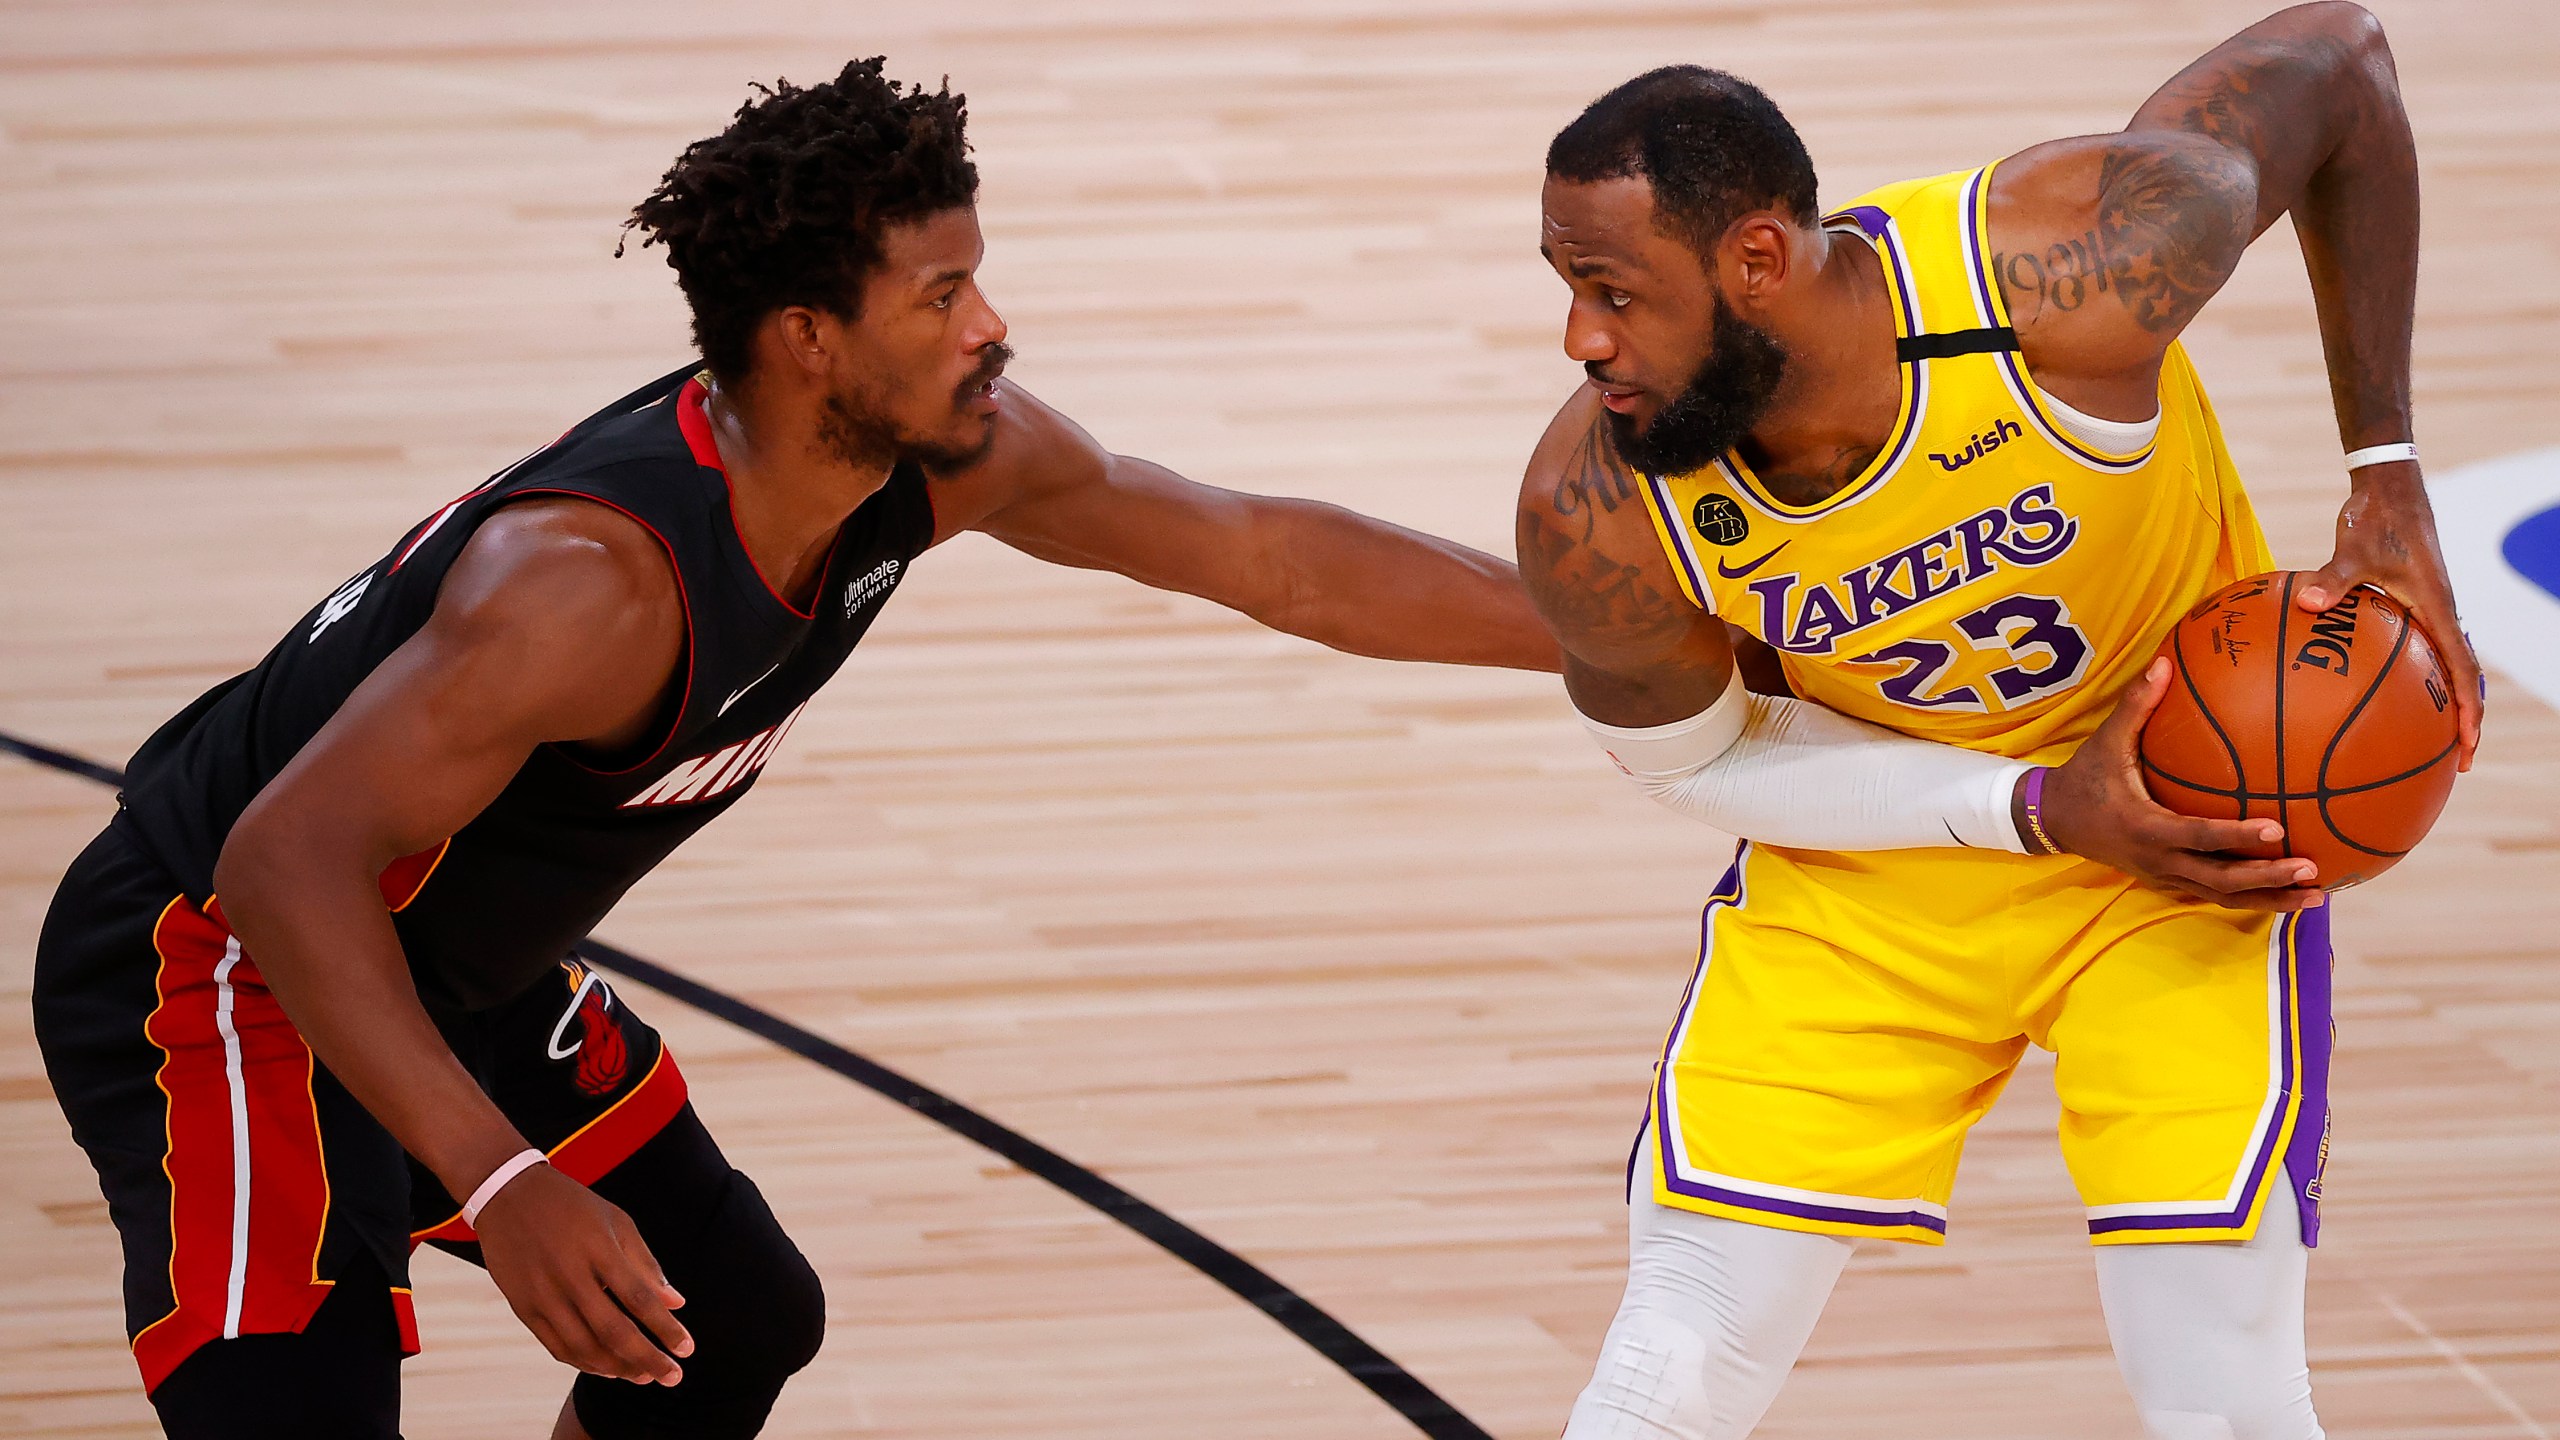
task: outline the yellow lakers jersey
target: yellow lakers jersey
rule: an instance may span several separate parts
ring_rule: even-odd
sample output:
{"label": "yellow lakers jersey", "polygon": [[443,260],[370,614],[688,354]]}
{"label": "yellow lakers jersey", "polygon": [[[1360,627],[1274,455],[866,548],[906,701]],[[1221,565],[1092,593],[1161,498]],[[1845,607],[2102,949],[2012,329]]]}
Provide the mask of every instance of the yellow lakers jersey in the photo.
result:
{"label": "yellow lakers jersey", "polygon": [[1775,497],[1734,453],[1690,474],[1643,477],[1653,520],[1689,598],[1772,646],[1799,696],[1905,733],[2039,763],[2056,762],[2092,731],[2188,607],[2228,581],[2273,568],[2208,401],[2181,347],[2170,346],[2159,377],[2159,430],[2149,446],[2128,455],[2095,450],[2068,432],[2026,371],[1991,266],[1985,223],[1991,167],[1884,187],[1824,220],[1827,228],[1856,230],[1879,254],[1897,325],[1901,402],[1889,439],[1866,469],[1826,501],[1801,507]]}

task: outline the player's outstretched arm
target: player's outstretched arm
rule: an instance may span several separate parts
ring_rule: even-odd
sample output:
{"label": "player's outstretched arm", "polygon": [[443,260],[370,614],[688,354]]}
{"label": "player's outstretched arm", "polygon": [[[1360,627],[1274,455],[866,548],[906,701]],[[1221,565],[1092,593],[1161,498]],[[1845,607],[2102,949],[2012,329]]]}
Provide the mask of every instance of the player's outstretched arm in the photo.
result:
{"label": "player's outstretched arm", "polygon": [[[1526,598],[1513,565],[1467,547],[1319,502],[1244,494],[1195,482],[1152,462],[1110,453],[1074,423],[1008,383],[997,438],[987,457],[936,489],[941,534],[975,528],[1038,558],[1073,566],[1114,571],[1154,587],[1196,595],[1230,607],[1272,628],[1364,656],[1555,671],[1557,651]],[[940,501],[946,490],[957,492],[947,514]]]}
{"label": "player's outstretched arm", "polygon": [[[2342,447],[2350,453],[2411,442],[2410,374],[2420,210],[2416,151],[2382,25],[2357,4],[2322,3],[2288,8],[2250,27],[2188,66],[2142,104],[2123,133],[2055,142],[2012,157],[1995,175],[1991,231],[1996,271],[2030,366],[2073,403],[2096,397],[2104,414],[2145,414],[2162,352],[2228,278],[2246,246],[2281,216],[2290,216],[2311,278]],[[2297,596],[2306,610],[2325,610],[2358,584],[2374,584],[2404,601],[2427,629],[2452,667],[2466,770],[2477,744],[2481,713],[2479,669],[2462,633],[2417,461],[2389,458],[2354,469],[2332,561]],[[2103,409],[2113,399],[2142,410]]]}
{"label": "player's outstretched arm", "polygon": [[[380,665],[238,819],[214,874],[224,913],[286,1014],[333,1076],[456,1196],[468,1196],[527,1143],[452,1054],[421,1005],[376,879],[389,862],[450,837],[490,803],[540,743],[632,736],[651,722],[685,645],[681,607],[663,551],[638,524],[584,501],[543,501],[507,509],[485,523],[448,574],[432,619]],[[673,1384],[691,1341],[668,1307],[682,1305],[625,1214],[567,1177],[540,1164],[507,1183],[480,1213],[477,1226],[489,1272],[519,1317],[558,1359],[594,1374]]]}

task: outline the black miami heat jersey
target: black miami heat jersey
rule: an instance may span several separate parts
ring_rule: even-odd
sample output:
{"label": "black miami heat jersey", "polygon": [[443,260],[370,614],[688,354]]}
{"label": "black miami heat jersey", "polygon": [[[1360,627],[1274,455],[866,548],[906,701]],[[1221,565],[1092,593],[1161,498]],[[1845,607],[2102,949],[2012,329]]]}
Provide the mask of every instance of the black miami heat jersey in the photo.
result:
{"label": "black miami heat jersey", "polygon": [[122,804],[144,844],[197,902],[211,900],[215,862],[236,819],[368,675],[429,619],[444,576],[479,525],[502,506],[531,497],[573,496],[617,509],[654,533],[671,558],[685,611],[687,646],[676,685],[648,736],[628,753],[603,756],[563,744],[540,747],[485,811],[444,842],[393,864],[380,879],[423,999],[442,1014],[492,1007],[548,974],[633,883],[751,786],[812,694],[836,672],[934,534],[925,475],[907,462],[841,526],[810,611],[799,610],[771,588],[744,547],[703,405],[705,392],[690,366],[622,399],[417,524],[382,558],[337,587],[290,630],[255,668],[212,689],[149,738],[131,762]]}

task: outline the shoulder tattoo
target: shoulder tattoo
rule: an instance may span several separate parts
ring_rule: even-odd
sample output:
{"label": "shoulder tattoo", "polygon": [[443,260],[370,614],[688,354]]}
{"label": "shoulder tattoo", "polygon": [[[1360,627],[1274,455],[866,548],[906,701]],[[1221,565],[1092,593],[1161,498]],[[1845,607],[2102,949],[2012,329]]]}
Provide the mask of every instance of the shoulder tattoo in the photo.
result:
{"label": "shoulder tattoo", "polygon": [[1542,499],[1533,488],[1521,507],[1517,534],[1521,575],[1538,607],[1570,645],[1575,637],[1606,637],[1618,643],[1678,635],[1696,613],[1681,596],[1667,592],[1657,580],[1665,562],[1652,542],[1651,524],[1601,527],[1600,519],[1643,504],[1634,475],[1619,456],[1603,416],[1579,439]]}

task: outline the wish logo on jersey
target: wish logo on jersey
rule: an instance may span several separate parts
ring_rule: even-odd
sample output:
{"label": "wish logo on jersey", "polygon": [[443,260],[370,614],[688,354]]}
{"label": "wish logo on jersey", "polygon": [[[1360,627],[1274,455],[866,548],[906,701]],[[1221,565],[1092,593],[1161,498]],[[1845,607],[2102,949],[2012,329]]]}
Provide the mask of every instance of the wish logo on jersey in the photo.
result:
{"label": "wish logo on jersey", "polygon": [[737,788],[758,774],[806,705],[805,701],[776,724],[739,741],[680,764],[617,807],[628,809],[695,803],[717,797]]}
{"label": "wish logo on jersey", "polygon": [[2025,431],[2016,421],[2004,416],[1991,429],[1973,436],[1965,449],[1952,455],[1932,451],[1927,457],[1949,472],[1956,471],[2000,447],[2008,441],[2023,438]]}
{"label": "wish logo on jersey", "polygon": [[1841,639],[2008,567],[2034,568],[2048,564],[2066,553],[2080,535],[2080,523],[2057,507],[2052,484],[2039,484],[2023,490],[2004,505],[1988,508],[1917,542],[1830,580],[1806,584],[1799,573],[1778,573],[1748,586],[1759,602],[1758,635],[1776,649],[1801,656],[1833,655]]}

